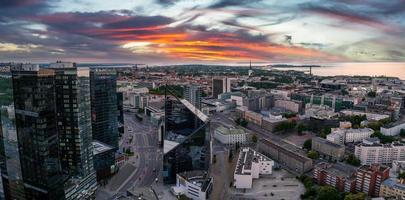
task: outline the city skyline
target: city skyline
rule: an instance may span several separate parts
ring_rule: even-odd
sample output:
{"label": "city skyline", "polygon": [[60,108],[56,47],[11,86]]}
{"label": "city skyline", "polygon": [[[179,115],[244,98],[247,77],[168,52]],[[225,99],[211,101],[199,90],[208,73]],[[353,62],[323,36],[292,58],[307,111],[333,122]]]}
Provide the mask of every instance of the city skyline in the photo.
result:
{"label": "city skyline", "polygon": [[127,1],[101,2],[94,0],[69,1],[65,0],[29,0],[15,1],[7,0],[0,3],[0,10],[3,14],[0,18],[0,62],[46,62],[58,60],[71,60],[77,62],[120,62],[158,64],[203,63],[217,63],[230,64],[248,61],[270,63],[313,63],[366,62],[405,62],[405,44],[403,40],[405,25],[405,5],[403,0],[397,0],[383,3],[378,1],[303,1],[299,3],[295,1],[285,1],[281,2],[261,0],[248,1],[222,0],[189,1],[183,0]]}

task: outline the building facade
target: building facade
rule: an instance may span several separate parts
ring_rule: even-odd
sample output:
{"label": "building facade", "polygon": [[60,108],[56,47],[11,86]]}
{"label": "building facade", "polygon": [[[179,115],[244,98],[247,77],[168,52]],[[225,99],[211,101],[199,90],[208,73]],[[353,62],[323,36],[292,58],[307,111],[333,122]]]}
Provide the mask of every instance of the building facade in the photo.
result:
{"label": "building facade", "polygon": [[296,174],[302,174],[312,169],[313,166],[312,159],[308,158],[303,151],[281,140],[260,139],[258,145],[259,152],[272,159],[280,165],[284,167],[290,171]]}
{"label": "building facade", "polygon": [[114,70],[100,69],[92,69],[90,72],[90,82],[91,104],[92,128],[93,135],[93,139],[104,143],[114,147],[114,148],[118,148],[118,138],[117,105],[117,98],[116,91],[117,93],[116,80],[116,73]]}
{"label": "building facade", "polygon": [[390,178],[382,182],[380,189],[379,196],[382,197],[389,199],[405,199],[405,183],[403,179]]}
{"label": "building facade", "polygon": [[[71,177],[67,187],[76,188],[68,193],[67,198],[74,199],[79,197],[84,198],[89,198],[94,195],[97,187],[96,176],[93,164],[92,128],[91,117],[89,68],[77,68],[74,63],[65,63],[59,62],[57,63],[51,63],[49,67],[55,71],[55,82],[56,124],[59,140],[59,154],[61,161],[62,169]],[[76,189],[79,185],[81,189]]]}
{"label": "building facade", "polygon": [[374,132],[375,131],[369,128],[351,129],[352,128],[347,129],[343,128],[332,128],[331,132],[332,133],[327,135],[327,140],[328,140],[334,143],[341,144],[357,142],[360,142],[370,137]]}
{"label": "building facade", "polygon": [[313,139],[312,137],[312,150],[319,152],[320,154],[329,158],[333,160],[342,160],[344,157],[345,150],[345,146],[343,145],[334,143],[322,138],[318,137],[314,137]]}
{"label": "building facade", "polygon": [[181,99],[170,93],[170,89],[166,89],[165,102],[165,113],[164,126],[161,126],[164,130],[159,138],[163,138],[163,180],[165,184],[172,184],[176,182],[176,175],[183,172],[197,170],[208,170],[209,165],[211,162],[211,152],[212,144],[209,129],[210,128],[208,117],[187,100]]}
{"label": "building facade", "polygon": [[354,181],[353,177],[355,176],[356,169],[353,167],[349,166],[339,163],[332,163],[322,162],[315,165],[313,175],[313,177],[318,185],[328,185],[334,187],[340,192],[351,192],[353,187],[350,186],[353,185]]}
{"label": "building facade", "polygon": [[355,191],[358,192],[362,192],[368,195],[369,196],[379,196],[380,190],[380,189],[382,182],[389,178],[389,167],[387,166],[382,165],[378,164],[373,164],[371,165],[364,165],[358,168],[356,174],[356,182]]}
{"label": "building facade", "polygon": [[234,173],[234,186],[238,189],[248,189],[252,188],[253,179],[258,179],[262,175],[268,175],[272,174],[272,168],[274,165],[274,161],[262,154],[250,148],[242,148],[240,151],[239,156]]}
{"label": "building facade", "polygon": [[5,195],[6,199],[63,199],[65,195],[64,184],[68,177],[63,174],[58,153],[58,148],[59,144],[55,113],[56,113],[55,90],[54,86],[55,82],[55,71],[48,69],[41,69],[38,65],[26,64],[17,64],[11,68],[12,78],[12,84],[10,85],[12,92],[10,101],[5,104],[14,105],[14,111],[10,109],[6,116],[2,111],[1,123],[2,129],[3,144],[2,159],[3,161],[1,170]]}
{"label": "building facade", "polygon": [[185,86],[183,97],[195,106],[196,108],[201,109],[201,100],[202,90],[201,86],[197,85],[189,85]]}
{"label": "building facade", "polygon": [[222,126],[221,126],[216,129],[215,130],[214,135],[215,139],[216,139],[222,143],[222,144],[226,144],[230,145],[235,144],[242,144],[246,143],[247,133],[242,129],[237,129],[233,127],[229,128]]}
{"label": "building facade", "polygon": [[402,143],[394,142],[390,144],[381,144],[378,142],[370,142],[364,141],[364,142],[355,146],[355,156],[360,160],[362,164],[371,164],[376,163],[390,165],[395,160],[405,160],[405,145]]}
{"label": "building facade", "polygon": [[194,200],[204,200],[209,199],[213,186],[213,180],[210,176],[209,178],[206,171],[201,171],[195,170],[193,171],[183,172],[176,175],[176,186],[171,188],[172,193],[176,195],[180,195],[182,194]]}

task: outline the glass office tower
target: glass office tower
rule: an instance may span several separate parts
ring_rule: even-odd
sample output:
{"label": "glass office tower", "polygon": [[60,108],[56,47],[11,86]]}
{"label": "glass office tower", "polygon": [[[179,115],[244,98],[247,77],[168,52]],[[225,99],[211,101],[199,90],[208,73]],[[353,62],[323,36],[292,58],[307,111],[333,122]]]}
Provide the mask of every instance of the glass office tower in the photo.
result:
{"label": "glass office tower", "polygon": [[163,136],[164,139],[163,144],[163,180],[165,184],[173,184],[176,180],[176,174],[186,171],[197,170],[208,170],[209,164],[211,160],[211,146],[209,128],[209,119],[203,113],[187,100],[177,98],[167,85],[166,87],[165,104],[165,122]]}
{"label": "glass office tower", "polygon": [[[56,119],[55,115],[56,111],[54,93],[55,75],[53,70],[45,69],[40,69],[38,65],[25,64],[27,65],[17,65],[12,67],[13,93],[15,115],[15,119],[11,119],[9,123],[2,113],[2,119],[6,119],[3,125],[8,123],[13,126],[15,121],[16,138],[10,138],[13,127],[6,125],[7,132],[3,132],[3,136],[8,133],[5,140],[3,139],[3,144],[7,144],[6,140],[17,140],[19,159],[14,160],[13,164],[21,166],[21,176],[18,168],[12,169],[9,162],[6,162],[7,172],[1,173],[10,173],[19,176],[18,179],[23,181],[23,186],[19,185],[14,185],[14,178],[10,176],[6,193],[11,196],[17,195],[23,199],[64,199],[64,183],[66,179],[62,172],[58,152],[58,135],[56,127]],[[13,148],[5,151],[7,161],[10,153],[16,153]],[[21,191],[22,187],[24,196],[17,194]],[[10,117],[13,118],[12,112],[8,112]],[[18,188],[14,192],[14,187]]]}
{"label": "glass office tower", "polygon": [[118,136],[119,138],[118,130],[117,97],[117,86],[116,82],[117,76],[115,70],[103,69],[92,69],[90,73],[91,97],[92,128],[93,132],[93,139],[97,140],[101,142],[109,145],[115,148],[118,148]]}
{"label": "glass office tower", "polygon": [[59,62],[55,63],[51,63],[49,67],[55,71],[56,122],[59,135],[59,149],[62,168],[67,175],[68,173],[70,178],[66,185],[66,199],[76,199],[78,198],[85,199],[91,198],[95,193],[97,186],[96,173],[93,164],[92,126],[91,121],[90,88],[89,68],[82,67],[78,69],[74,63],[64,62]]}

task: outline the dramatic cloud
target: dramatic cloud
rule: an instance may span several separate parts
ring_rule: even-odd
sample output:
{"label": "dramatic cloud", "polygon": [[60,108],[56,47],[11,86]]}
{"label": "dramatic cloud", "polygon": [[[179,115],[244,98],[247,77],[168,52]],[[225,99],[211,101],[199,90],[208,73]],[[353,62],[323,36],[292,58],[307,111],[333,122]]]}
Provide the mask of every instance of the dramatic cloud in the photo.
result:
{"label": "dramatic cloud", "polygon": [[363,1],[355,0],[333,1],[314,1],[306,0],[296,3],[289,1],[233,0],[206,0],[196,1],[174,0],[117,1],[112,3],[95,0],[20,0],[16,1],[4,0],[0,4],[0,61],[30,61],[42,62],[60,59],[71,59],[78,62],[136,62],[161,64],[166,63],[200,62],[219,63],[239,63],[248,60],[259,62],[323,62],[356,61],[405,61],[404,33],[405,27],[404,0],[395,0],[382,3],[376,0]]}

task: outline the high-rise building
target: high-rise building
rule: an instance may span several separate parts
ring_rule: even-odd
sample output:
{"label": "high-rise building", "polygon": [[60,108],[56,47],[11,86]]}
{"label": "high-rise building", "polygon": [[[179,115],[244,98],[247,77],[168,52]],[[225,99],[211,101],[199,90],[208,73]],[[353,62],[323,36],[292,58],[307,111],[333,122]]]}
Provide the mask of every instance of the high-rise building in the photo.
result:
{"label": "high-rise building", "polygon": [[101,142],[109,145],[115,148],[118,148],[118,131],[117,108],[117,96],[116,94],[117,90],[116,77],[117,79],[116,71],[112,70],[104,69],[92,69],[90,72],[90,83],[91,103],[92,123],[93,139],[97,140]]}
{"label": "high-rise building", "polygon": [[209,129],[209,122],[208,117],[188,101],[174,96],[169,87],[167,86],[165,98],[165,114],[164,129],[162,138],[164,139],[163,144],[163,181],[167,184],[172,184],[176,182],[176,174],[187,171],[198,170],[208,170],[209,164],[211,161],[211,141]]}
{"label": "high-rise building", "polygon": [[56,120],[59,139],[59,153],[61,161],[62,169],[71,177],[67,186],[69,193],[66,197],[68,199],[75,199],[79,197],[85,199],[93,196],[97,187],[96,175],[93,164],[92,126],[91,121],[90,90],[89,68],[77,68],[74,63],[57,62],[50,64],[49,68],[53,69],[55,73]]}
{"label": "high-rise building", "polygon": [[214,98],[218,98],[218,95],[223,93],[226,92],[226,78],[213,78],[212,81],[212,95]]}
{"label": "high-rise building", "polygon": [[218,77],[212,79],[212,95],[214,98],[218,98],[218,95],[224,93],[228,92],[232,92],[232,87],[235,82],[239,79],[235,78],[228,78]]}
{"label": "high-rise building", "polygon": [[184,90],[184,92],[183,97],[188,101],[193,104],[196,108],[201,109],[201,100],[202,90],[200,86],[198,85],[187,85]]}
{"label": "high-rise building", "polygon": [[64,183],[67,177],[63,175],[59,157],[58,145],[59,146],[57,127],[56,129],[56,113],[55,90],[54,86],[55,82],[55,74],[53,70],[47,69],[41,69],[38,65],[28,64],[19,64],[12,67],[11,71],[12,75],[12,82],[8,91],[13,91],[5,96],[1,95],[2,100],[1,124],[2,129],[1,169],[2,177],[6,199],[64,199]]}
{"label": "high-rise building", "polygon": [[117,110],[118,120],[118,131],[121,136],[124,132],[124,108],[123,103],[124,99],[123,92],[117,92],[117,106],[118,112]]}

